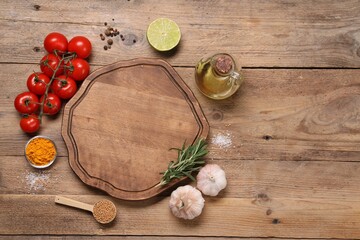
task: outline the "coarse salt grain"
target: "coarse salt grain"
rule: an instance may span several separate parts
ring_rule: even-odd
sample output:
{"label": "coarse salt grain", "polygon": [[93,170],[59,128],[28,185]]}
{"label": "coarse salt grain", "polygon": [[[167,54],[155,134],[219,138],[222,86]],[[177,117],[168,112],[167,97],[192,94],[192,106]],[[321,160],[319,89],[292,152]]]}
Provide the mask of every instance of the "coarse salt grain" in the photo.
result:
{"label": "coarse salt grain", "polygon": [[27,186],[29,191],[45,191],[50,177],[50,174],[46,172],[40,171],[38,172],[27,172],[27,173],[25,177]]}
{"label": "coarse salt grain", "polygon": [[213,137],[211,141],[214,144],[221,148],[227,148],[231,147],[232,143],[232,141],[230,133],[223,134],[219,133]]}

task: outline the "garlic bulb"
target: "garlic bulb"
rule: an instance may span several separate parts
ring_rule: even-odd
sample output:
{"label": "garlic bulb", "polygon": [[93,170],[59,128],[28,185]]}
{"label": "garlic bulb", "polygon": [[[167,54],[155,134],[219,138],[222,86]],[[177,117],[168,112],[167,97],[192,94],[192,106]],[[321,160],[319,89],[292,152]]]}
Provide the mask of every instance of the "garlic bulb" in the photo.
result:
{"label": "garlic bulb", "polygon": [[197,188],[202,191],[203,194],[211,196],[217,196],[220,191],[226,187],[227,183],[225,172],[216,164],[207,164],[200,170],[197,176]]}
{"label": "garlic bulb", "polygon": [[185,219],[192,219],[200,215],[204,206],[205,201],[201,194],[201,192],[195,188],[189,185],[185,185],[187,186],[182,186],[177,188],[176,190],[172,192],[169,204],[169,206],[173,214],[177,217]]}

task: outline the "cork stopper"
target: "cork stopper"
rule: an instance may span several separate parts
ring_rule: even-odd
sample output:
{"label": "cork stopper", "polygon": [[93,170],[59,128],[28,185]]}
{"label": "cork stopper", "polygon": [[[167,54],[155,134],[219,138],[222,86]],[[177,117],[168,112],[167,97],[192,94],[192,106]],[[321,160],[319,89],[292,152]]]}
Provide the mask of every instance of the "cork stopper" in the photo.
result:
{"label": "cork stopper", "polygon": [[223,55],[221,56],[220,56],[216,59],[215,66],[216,71],[221,74],[226,74],[230,72],[233,67],[233,63],[232,59],[229,56]]}

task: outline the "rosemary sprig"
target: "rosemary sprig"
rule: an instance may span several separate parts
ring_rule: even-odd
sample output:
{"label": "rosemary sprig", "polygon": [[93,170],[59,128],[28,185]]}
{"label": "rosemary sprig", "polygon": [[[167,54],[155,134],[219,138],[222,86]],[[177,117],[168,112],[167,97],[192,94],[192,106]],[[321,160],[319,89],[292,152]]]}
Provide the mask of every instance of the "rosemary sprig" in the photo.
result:
{"label": "rosemary sprig", "polygon": [[178,150],[178,155],[177,162],[172,161],[170,162],[166,171],[161,173],[163,175],[159,184],[157,185],[162,186],[168,184],[172,180],[177,178],[181,178],[186,176],[195,181],[194,177],[192,175],[193,172],[199,170],[206,161],[200,159],[208,153],[206,141],[204,139],[200,139],[195,143],[185,148],[185,141],[181,149],[177,148],[172,148],[169,150]]}

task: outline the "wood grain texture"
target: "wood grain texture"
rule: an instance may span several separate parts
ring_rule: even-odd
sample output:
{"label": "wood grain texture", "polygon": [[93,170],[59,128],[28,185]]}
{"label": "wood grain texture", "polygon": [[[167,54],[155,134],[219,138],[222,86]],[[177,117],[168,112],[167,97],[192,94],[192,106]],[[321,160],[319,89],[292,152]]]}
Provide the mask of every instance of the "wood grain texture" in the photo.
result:
{"label": "wood grain texture", "polygon": [[[286,198],[306,198],[310,196],[319,199],[331,199],[339,201],[343,199],[360,199],[360,189],[357,187],[360,180],[359,172],[360,168],[358,162],[330,162],[274,161],[230,160],[213,160],[207,159],[207,163],[215,163],[221,166],[225,170],[228,181],[228,186],[224,191],[220,193],[219,198],[237,198],[268,199],[285,197]],[[104,195],[105,193],[82,183],[71,169],[66,157],[58,158],[51,168],[41,171],[32,168],[25,160],[22,156],[15,157],[9,156],[0,158],[0,173],[1,178],[0,193],[5,194],[55,195],[60,193],[66,195]],[[41,182],[33,182],[28,179],[32,175],[39,178],[42,176],[46,179]],[[160,195],[167,198],[171,192],[167,191]],[[16,173],[12,169],[17,169]]]}
{"label": "wood grain texture", "polygon": [[[253,201],[253,199],[239,198],[224,198],[216,199],[206,198],[206,205],[201,216],[193,221],[184,221],[174,218],[168,208],[168,199],[154,199],[144,202],[125,202],[115,201],[118,211],[118,215],[112,227],[104,227],[94,221],[90,213],[85,212],[71,208],[55,205],[53,196],[1,195],[0,202],[5,211],[0,212],[0,234],[65,234],[70,232],[74,234],[85,235],[93,234],[100,235],[167,235],[178,236],[182,235],[191,236],[237,236],[268,237],[272,236],[283,237],[318,238],[360,238],[360,202],[356,200],[344,200],[338,201],[327,199],[303,198],[305,199],[287,198],[271,199],[271,201]],[[78,195],[68,197],[90,203],[98,201],[102,196]],[[12,218],[4,218],[11,212]],[[44,217],[44,212],[48,214]]]}
{"label": "wood grain texture", "polygon": [[[254,72],[245,71],[245,82],[243,86],[234,98],[219,103],[206,100],[204,109],[207,114],[212,109],[214,118],[218,119],[219,127],[211,130],[211,139],[219,134],[235,140],[226,153],[221,152],[218,156],[222,158],[227,158],[227,154],[231,152],[231,157],[245,159],[300,160],[314,160],[359,161],[358,144],[360,140],[359,129],[359,110],[358,106],[360,98],[358,70],[349,71],[303,70],[254,70]],[[215,158],[217,154],[217,148],[213,152]],[[210,122],[211,127],[215,126]]]}
{"label": "wood grain texture", "polygon": [[83,83],[81,88],[65,107],[62,125],[62,135],[69,151],[69,162],[72,168],[82,181],[89,185],[103,190],[115,197],[128,200],[142,200],[155,196],[187,178],[177,179],[164,186],[159,186],[161,178],[160,173],[167,169],[171,158],[174,162],[177,158],[177,151],[167,151],[174,147],[180,148],[184,144],[193,144],[200,139],[206,139],[209,131],[209,124],[200,106],[192,92],[171,66],[163,60],[157,59],[140,58],[135,60],[118,62],[97,70],[90,75]]}
{"label": "wood grain texture", "polygon": [[[61,239],[62,240],[75,239],[80,239],[103,240],[108,240],[106,239],[115,240],[119,239],[122,240],[142,240],[151,238],[153,240],[177,240],[181,239],[190,240],[204,239],[211,240],[228,240],[234,238],[228,237],[200,237],[202,236],[195,237],[179,236],[181,237],[171,236],[91,236],[87,235],[83,236],[76,235],[56,236],[33,235],[24,235],[26,236],[18,235],[12,235],[11,234],[11,239],[18,240],[28,239],[35,240],[41,239],[40,240],[46,239],[53,240],[57,240]],[[277,239],[285,240],[289,240],[289,238],[266,238],[268,240],[279,240]],[[246,240],[259,240],[264,238],[240,238]],[[10,236],[0,236],[0,239],[9,239]],[[321,240],[319,239],[311,239],[314,240]]]}
{"label": "wood grain texture", "polygon": [[[360,101],[360,0],[337,1],[287,0],[192,1],[140,0],[119,1],[115,0],[65,1],[56,0],[18,1],[2,0],[0,6],[0,131],[0,239],[162,239],[324,239],[360,239],[359,165],[360,121],[359,107]],[[117,200],[96,189],[83,184],[68,165],[68,152],[60,134],[62,113],[53,118],[46,118],[39,133],[54,138],[60,153],[57,162],[48,170],[38,171],[29,166],[23,156],[24,145],[31,136],[22,133],[18,125],[20,117],[13,108],[13,100],[17,94],[26,90],[25,82],[28,75],[38,68],[37,64],[46,51],[42,48],[44,36],[53,31],[63,32],[68,38],[78,35],[86,35],[93,42],[93,53],[89,60],[92,70],[117,61],[143,57],[161,57],[170,62],[193,91],[210,123],[211,129],[208,139],[210,153],[205,160],[210,163],[217,163],[226,170],[228,187],[217,198],[207,198],[202,216],[194,221],[183,221],[173,217],[168,209],[169,191],[156,198],[139,202]],[[226,101],[214,101],[206,98],[197,91],[194,82],[194,66],[201,57],[211,52],[228,52],[234,56],[240,66],[251,67],[244,70],[245,83],[236,95]],[[169,17],[178,23],[182,32],[182,40],[176,50],[168,53],[157,53],[147,43],[145,32],[149,23],[159,17]],[[63,195],[89,203],[105,197],[115,201],[119,209],[119,215],[115,224],[105,227],[97,224],[89,213],[53,204],[55,195]],[[104,21],[118,29],[124,37],[124,41],[117,37],[109,51],[103,51],[104,42],[98,36],[105,31]]]}
{"label": "wood grain texture", "polygon": [[[354,67],[359,68],[360,64],[360,4],[359,0],[339,1],[295,1],[251,1],[247,0],[237,1],[171,1],[115,1],[93,1],[85,6],[83,1],[50,1],[44,0],[35,2],[5,0],[0,7],[0,32],[3,37],[0,40],[0,62],[21,62],[34,63],[43,56],[42,40],[49,31],[61,31],[70,38],[80,33],[90,38],[94,47],[91,63],[103,65],[136,57],[166,57],[171,64],[178,66],[193,66],[205,53],[222,51],[233,54],[244,67]],[[146,39],[146,29],[150,22],[159,17],[170,17],[178,23],[182,32],[182,40],[175,54],[160,54],[151,49]],[[117,37],[110,51],[103,51],[104,42],[100,40],[99,34],[105,30],[104,22],[108,22],[122,33],[126,40],[122,41]],[[34,54],[33,47],[40,47],[41,51]],[[24,42],[20,36],[27,36]]]}
{"label": "wood grain texture", "polygon": [[[210,159],[274,160],[339,161],[359,161],[360,121],[358,105],[360,100],[359,77],[360,70],[272,70],[250,69],[244,71],[245,83],[235,96],[225,101],[216,101],[208,99],[200,94],[195,85],[193,68],[176,68],[177,72],[193,91],[201,106],[211,126],[209,141]],[[19,116],[13,108],[13,100],[19,92],[26,90],[25,79],[36,65],[24,65],[0,64],[0,71],[3,79],[10,79],[3,84],[4,93],[0,99],[0,125],[3,130],[0,140],[0,155],[21,155],[28,136],[22,132],[18,126]],[[39,133],[53,138],[58,146],[60,156],[67,156],[67,152],[60,135],[61,117],[53,119],[47,119]],[[215,143],[218,138],[225,138],[232,143],[224,146]]]}
{"label": "wood grain texture", "polygon": [[[106,239],[115,240],[142,240],[151,238],[153,240],[177,240],[181,239],[190,240],[204,239],[211,240],[225,240],[234,239],[230,237],[189,237],[183,236],[179,237],[159,236],[82,236],[76,235],[56,236],[52,236],[34,235],[30,236],[28,235],[24,236],[20,235],[16,236],[12,235],[10,239],[19,240],[28,239],[32,240],[45,239],[53,240],[57,240],[61,239],[62,240],[75,239],[80,239],[103,240],[108,240]],[[240,239],[247,240],[259,240],[264,238],[242,238]],[[268,240],[275,240],[279,239],[284,240],[290,240],[286,238],[265,238]],[[9,239],[9,236],[0,236],[0,239]],[[315,240],[320,240],[318,239],[312,239]]]}

